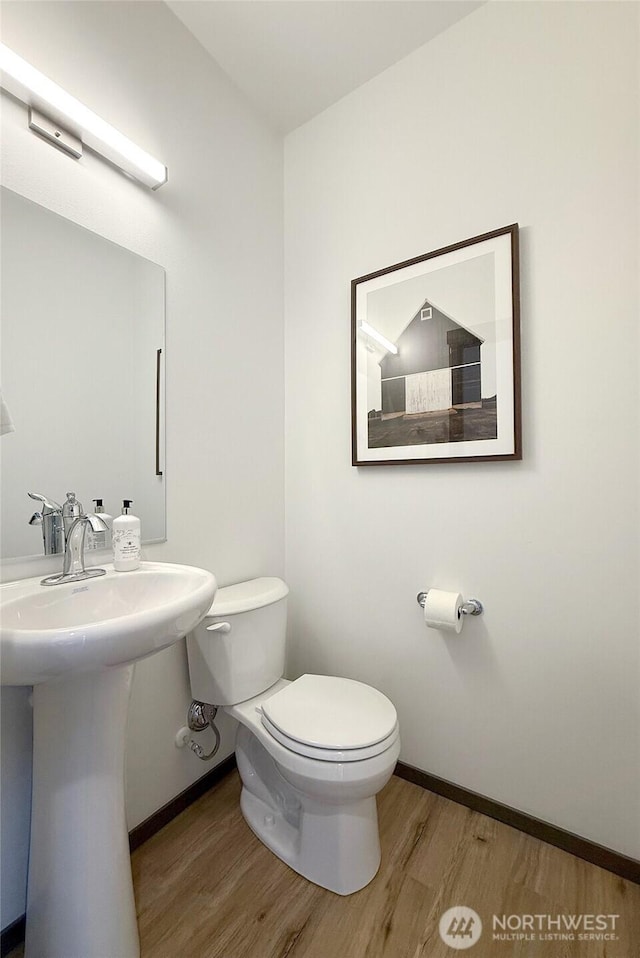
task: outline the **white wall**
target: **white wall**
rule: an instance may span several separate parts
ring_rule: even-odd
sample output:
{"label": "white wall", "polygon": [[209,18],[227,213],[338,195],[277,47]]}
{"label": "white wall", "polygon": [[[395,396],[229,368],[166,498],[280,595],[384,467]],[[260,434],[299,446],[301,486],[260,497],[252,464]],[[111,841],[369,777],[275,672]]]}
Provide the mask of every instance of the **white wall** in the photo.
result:
{"label": "white wall", "polygon": [[[3,41],[169,166],[169,183],[157,192],[142,188],[89,152],[77,163],[28,131],[24,106],[2,95],[2,180],[7,187],[160,264],[167,270],[167,544],[144,549],[144,558],[191,563],[214,570],[222,584],[257,575],[283,573],[282,145],[282,141],[265,127],[232,84],[163,3],[21,3],[5,2],[2,13]],[[190,753],[176,750],[172,738],[183,722],[190,697],[185,650],[184,642],[137,665],[131,704],[127,765],[127,815],[132,828],[210,769]],[[16,841],[2,846],[2,928],[24,911],[25,807],[29,800],[30,755],[23,742],[31,720],[25,691],[2,695],[3,827]],[[4,568],[7,578],[57,569],[60,559]],[[232,750],[231,722],[226,722],[221,758]]]}
{"label": "white wall", "polygon": [[[403,761],[630,855],[640,855],[638,637],[638,6],[619,3],[489,3],[289,136],[285,141],[286,491],[287,567],[290,595],[290,670],[340,673],[373,683],[390,695],[400,712]],[[350,466],[350,279],[515,221],[521,224],[524,461],[356,468]],[[414,596],[428,586],[457,590],[484,601],[487,613],[456,638],[426,630]]]}

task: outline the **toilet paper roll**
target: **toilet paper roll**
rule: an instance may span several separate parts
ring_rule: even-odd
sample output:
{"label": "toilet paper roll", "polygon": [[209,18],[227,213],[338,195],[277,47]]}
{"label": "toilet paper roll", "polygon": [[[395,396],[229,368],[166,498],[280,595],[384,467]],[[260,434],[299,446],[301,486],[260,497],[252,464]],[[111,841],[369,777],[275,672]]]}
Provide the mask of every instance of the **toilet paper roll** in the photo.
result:
{"label": "toilet paper roll", "polygon": [[459,634],[462,630],[463,624],[463,616],[461,609],[463,598],[460,594],[436,589],[429,589],[424,606],[424,616],[427,627],[443,631],[454,632]]}

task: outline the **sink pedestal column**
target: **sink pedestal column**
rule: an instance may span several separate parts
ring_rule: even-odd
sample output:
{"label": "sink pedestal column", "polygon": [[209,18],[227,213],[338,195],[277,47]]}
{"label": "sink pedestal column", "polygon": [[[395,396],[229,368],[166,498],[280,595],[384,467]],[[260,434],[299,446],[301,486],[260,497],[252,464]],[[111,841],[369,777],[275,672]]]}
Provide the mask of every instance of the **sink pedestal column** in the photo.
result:
{"label": "sink pedestal column", "polygon": [[139,958],[139,945],[124,802],[124,758],[127,711],[134,668],[133,664],[103,671],[77,674],[35,686],[33,695],[34,715],[33,794],[27,909],[26,958]]}

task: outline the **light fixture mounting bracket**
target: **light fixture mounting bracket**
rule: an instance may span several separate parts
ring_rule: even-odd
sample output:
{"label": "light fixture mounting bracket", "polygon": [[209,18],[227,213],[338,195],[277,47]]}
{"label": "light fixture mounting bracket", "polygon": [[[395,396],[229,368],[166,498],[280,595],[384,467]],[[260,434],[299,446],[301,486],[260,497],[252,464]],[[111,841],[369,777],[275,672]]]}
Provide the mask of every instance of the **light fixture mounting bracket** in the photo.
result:
{"label": "light fixture mounting bracket", "polygon": [[83,145],[80,139],[66,130],[42,113],[30,106],[29,111],[29,128],[57,147],[76,158],[81,158],[83,150]]}

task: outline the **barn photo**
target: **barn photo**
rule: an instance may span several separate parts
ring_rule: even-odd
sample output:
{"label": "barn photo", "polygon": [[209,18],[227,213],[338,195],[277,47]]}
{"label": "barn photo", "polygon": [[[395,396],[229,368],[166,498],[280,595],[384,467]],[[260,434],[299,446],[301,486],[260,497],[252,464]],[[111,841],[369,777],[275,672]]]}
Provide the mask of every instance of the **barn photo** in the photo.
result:
{"label": "barn photo", "polygon": [[512,228],[506,228],[499,236],[479,242],[472,241],[353,281],[354,399],[354,463],[466,458],[489,458],[516,454],[515,429],[516,416],[515,335],[517,311],[514,307]]}
{"label": "barn photo", "polygon": [[497,434],[496,411],[496,396],[482,398],[482,339],[458,323],[429,300],[425,300],[398,339],[396,353],[388,352],[379,362],[381,374],[381,409],[369,411],[369,447],[406,445],[415,443],[448,442],[470,439],[495,439]]}

